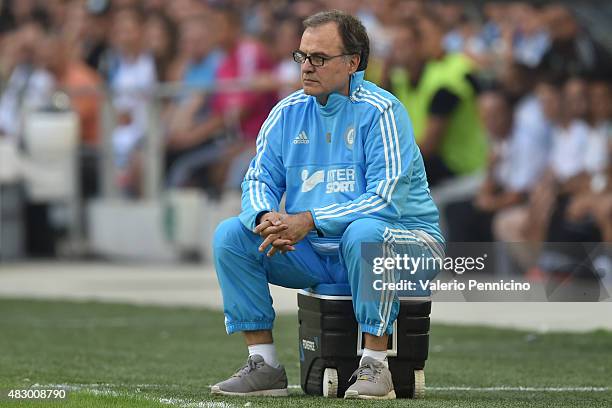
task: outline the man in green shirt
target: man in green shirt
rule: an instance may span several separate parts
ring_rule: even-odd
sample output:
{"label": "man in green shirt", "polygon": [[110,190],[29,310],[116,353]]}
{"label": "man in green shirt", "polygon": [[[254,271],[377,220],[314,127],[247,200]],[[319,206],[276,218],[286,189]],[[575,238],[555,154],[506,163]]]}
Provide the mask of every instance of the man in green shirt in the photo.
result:
{"label": "man in green shirt", "polygon": [[407,108],[413,125],[416,139],[423,155],[430,186],[450,177],[469,174],[484,169],[486,162],[486,139],[478,117],[476,102],[477,87],[474,79],[472,62],[463,54],[446,54],[442,45],[443,29],[437,21],[429,16],[423,16],[416,20],[408,20],[397,26],[394,41],[394,64],[389,73],[390,89]]}

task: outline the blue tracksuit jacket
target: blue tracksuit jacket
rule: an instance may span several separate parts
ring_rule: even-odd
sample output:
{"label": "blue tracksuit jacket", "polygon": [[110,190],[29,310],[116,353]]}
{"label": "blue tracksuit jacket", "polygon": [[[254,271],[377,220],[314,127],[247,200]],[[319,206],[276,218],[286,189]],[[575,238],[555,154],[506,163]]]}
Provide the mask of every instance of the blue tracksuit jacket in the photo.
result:
{"label": "blue tracksuit jacket", "polygon": [[415,141],[409,117],[401,102],[390,93],[363,79],[364,73],[360,71],[351,76],[350,95],[331,94],[326,105],[319,104],[315,97],[306,95],[300,90],[280,101],[271,112],[261,129],[257,139],[257,152],[249,167],[242,185],[242,209],[240,220],[249,229],[254,229],[256,216],[263,211],[277,211],[282,195],[286,193],[286,213],[310,211],[318,231],[307,236],[314,248],[322,251],[337,244],[347,226],[358,218],[369,217],[401,223],[408,229],[425,231],[440,243],[443,239],[438,224],[438,211],[430,196],[421,154]]}

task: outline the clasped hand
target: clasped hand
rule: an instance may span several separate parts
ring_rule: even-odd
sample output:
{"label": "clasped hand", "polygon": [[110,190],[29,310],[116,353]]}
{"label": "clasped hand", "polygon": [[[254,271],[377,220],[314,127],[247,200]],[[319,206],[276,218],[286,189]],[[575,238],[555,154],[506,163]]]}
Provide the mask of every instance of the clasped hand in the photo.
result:
{"label": "clasped hand", "polygon": [[263,237],[265,239],[259,247],[259,252],[263,252],[270,246],[271,246],[266,255],[270,257],[279,251],[283,253],[296,250],[294,245],[305,237],[314,227],[314,223],[310,212],[304,212],[296,214],[284,214],[272,211],[265,214],[261,217],[260,222],[256,227],[253,232]]}

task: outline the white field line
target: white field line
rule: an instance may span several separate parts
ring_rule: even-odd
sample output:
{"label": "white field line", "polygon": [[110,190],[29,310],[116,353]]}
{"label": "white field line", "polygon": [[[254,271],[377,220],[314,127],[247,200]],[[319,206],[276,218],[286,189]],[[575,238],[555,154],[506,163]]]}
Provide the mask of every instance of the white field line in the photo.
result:
{"label": "white field line", "polygon": [[178,384],[155,384],[149,383],[145,384],[111,383],[71,383],[69,384],[42,384],[44,385],[36,384],[32,385],[32,387],[39,388],[43,388],[46,386],[58,388],[70,388],[74,387],[79,388],[90,388],[94,389],[99,388],[117,388],[121,387],[128,388],[157,388],[161,387],[172,388],[177,388],[182,386]]}
{"label": "white field line", "polygon": [[[234,405],[218,401],[198,401],[175,398],[155,398],[140,394],[113,391],[113,388],[158,388],[162,387],[181,388],[180,384],[135,384],[119,383],[115,384],[109,383],[93,383],[91,384],[50,384],[44,385],[34,384],[32,388],[46,388],[82,391],[97,395],[103,395],[133,397],[137,395],[143,398],[160,402],[166,404],[183,408],[229,408],[234,406]],[[483,392],[604,392],[611,391],[612,387],[595,387],[585,386],[555,387],[539,387],[507,386],[484,387],[458,386],[427,386],[426,389],[432,391],[460,391]],[[287,387],[293,389],[300,389],[300,385],[292,384]]]}
{"label": "white field line", "polygon": [[[534,387],[512,386],[481,387],[459,386],[426,386],[426,390],[437,391],[466,391],[489,392],[509,391],[530,392],[604,392],[612,390],[610,387]],[[301,385],[292,384],[287,387],[295,390],[301,388]]]}
{"label": "white field line", "polygon": [[209,400],[199,401],[176,398],[156,398],[141,394],[137,394],[126,392],[121,392],[115,391],[109,388],[116,387],[135,387],[140,388],[164,386],[170,386],[174,387],[179,385],[140,384],[136,385],[126,384],[48,384],[44,385],[34,384],[30,387],[42,389],[50,388],[57,389],[63,389],[71,391],[80,391],[95,395],[101,395],[117,397],[139,397],[151,401],[155,401],[164,404],[182,408],[234,408],[235,405],[220,401],[213,401]]}
{"label": "white field line", "polygon": [[439,391],[466,391],[489,392],[509,391],[528,392],[603,392],[610,391],[611,387],[533,387],[511,386],[481,387],[457,386],[426,386],[426,390]]}

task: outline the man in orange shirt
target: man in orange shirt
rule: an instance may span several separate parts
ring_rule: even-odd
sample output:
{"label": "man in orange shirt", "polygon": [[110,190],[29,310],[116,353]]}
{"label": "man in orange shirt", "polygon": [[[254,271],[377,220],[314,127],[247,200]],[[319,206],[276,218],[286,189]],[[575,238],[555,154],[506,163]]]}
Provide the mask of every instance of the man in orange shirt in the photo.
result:
{"label": "man in orange shirt", "polygon": [[80,125],[80,137],[82,149],[80,156],[80,163],[81,193],[84,198],[95,196],[99,190],[97,169],[98,167],[96,149],[100,140],[99,127],[101,101],[103,97],[97,90],[102,84],[102,80],[98,74],[78,57],[71,54],[69,44],[64,38],[56,35],[52,35],[45,38],[40,44],[37,51],[38,65],[49,73],[53,77],[55,88],[64,91],[69,95],[72,108],[78,114]]}
{"label": "man in orange shirt", "polygon": [[60,36],[49,36],[42,41],[38,50],[38,63],[51,74],[55,80],[56,88],[66,91],[70,98],[72,107],[79,116],[81,133],[81,141],[85,144],[91,146],[97,145],[99,134],[99,112],[101,96],[95,90],[103,83],[99,75],[82,61],[70,54],[68,44]]}

